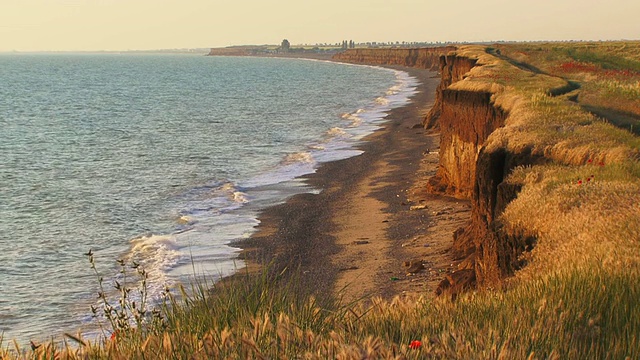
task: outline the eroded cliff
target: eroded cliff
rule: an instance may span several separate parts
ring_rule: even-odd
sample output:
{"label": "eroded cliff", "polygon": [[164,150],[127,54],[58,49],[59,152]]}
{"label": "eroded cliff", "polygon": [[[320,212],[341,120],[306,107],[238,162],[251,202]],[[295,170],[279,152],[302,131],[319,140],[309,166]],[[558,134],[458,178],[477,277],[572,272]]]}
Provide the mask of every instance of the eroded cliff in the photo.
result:
{"label": "eroded cliff", "polygon": [[[603,238],[612,244],[619,244],[621,236],[603,230],[618,217],[626,218],[640,212],[638,207],[625,200],[616,204],[611,212],[594,214],[582,221],[600,225],[587,227],[580,224],[584,208],[591,207],[598,209],[606,199],[637,197],[633,192],[639,185],[637,179],[639,151],[636,138],[612,127],[561,98],[563,92],[574,89],[567,81],[506,61],[489,49],[479,46],[467,46],[454,49],[448,48],[412,50],[392,49],[383,50],[367,49],[348,51],[335,59],[372,64],[390,64],[432,69],[436,57],[441,77],[434,106],[424,120],[425,128],[439,128],[441,136],[438,172],[426,185],[433,191],[471,200],[472,214],[468,224],[454,233],[452,247],[460,261],[460,268],[441,284],[441,292],[446,290],[454,293],[474,284],[484,287],[499,287],[504,278],[510,276],[534,258],[535,266],[525,267],[530,272],[540,271],[551,272],[560,267],[554,259],[562,255],[562,247],[587,238],[593,250],[580,261],[570,257],[563,266],[580,266],[587,262],[615,261],[616,255],[600,245]],[[581,187],[582,180],[575,182],[575,176],[596,170],[600,172],[588,176],[591,188]],[[636,263],[632,252],[628,252],[628,260]],[[600,169],[592,169],[588,165],[599,163]],[[625,226],[618,233],[628,232],[630,228]],[[598,183],[592,181],[597,175]]]}
{"label": "eroded cliff", "polygon": [[[496,129],[504,125],[507,112],[492,101],[494,87],[467,88],[459,89],[451,86],[461,81],[478,64],[478,58],[457,55],[453,47],[424,49],[362,49],[350,50],[333,58],[337,60],[359,63],[397,65],[439,70],[441,81],[436,91],[436,101],[423,123],[428,128],[440,128],[439,166],[436,176],[430,179],[427,185],[432,191],[472,200],[473,217],[466,228],[458,230],[454,235],[453,247],[458,257],[468,260],[463,262],[474,274],[469,276],[468,272],[458,272],[465,275],[464,280],[454,275],[444,287],[451,286],[465,287],[477,279],[498,279],[510,270],[501,268],[497,262],[512,263],[496,253],[491,225],[496,215],[498,199],[497,189],[504,176],[504,167],[514,165],[505,163],[507,157],[504,151],[493,153],[481,150],[489,135]],[[509,201],[508,197],[516,195],[514,190],[509,195],[501,193],[500,206]],[[508,251],[517,255],[518,250]]]}
{"label": "eroded cliff", "polygon": [[439,70],[440,57],[447,54],[456,48],[448,45],[444,47],[405,49],[349,49],[333,56],[333,59],[344,62],[375,65],[394,65],[419,68],[424,69]]}
{"label": "eroded cliff", "polygon": [[453,238],[453,249],[457,257],[462,260],[461,270],[472,270],[472,277],[465,271],[454,273],[441,283],[440,291],[453,286],[452,292],[456,292],[475,283],[491,286],[513,271],[516,260],[523,250],[519,239],[509,239],[496,224],[496,219],[506,205],[516,196],[519,189],[504,186],[504,177],[513,167],[534,162],[529,157],[510,153],[500,146],[488,151],[485,145],[490,135],[504,124],[509,112],[494,102],[495,92],[502,91],[502,87],[492,83],[455,86],[466,78],[474,67],[479,66],[477,58],[452,53],[440,58],[441,82],[437,90],[435,103],[423,124],[428,128],[439,128],[441,137],[439,167],[435,176],[428,181],[428,186],[432,192],[444,193],[461,198],[471,199],[472,216],[467,226],[455,232]]}

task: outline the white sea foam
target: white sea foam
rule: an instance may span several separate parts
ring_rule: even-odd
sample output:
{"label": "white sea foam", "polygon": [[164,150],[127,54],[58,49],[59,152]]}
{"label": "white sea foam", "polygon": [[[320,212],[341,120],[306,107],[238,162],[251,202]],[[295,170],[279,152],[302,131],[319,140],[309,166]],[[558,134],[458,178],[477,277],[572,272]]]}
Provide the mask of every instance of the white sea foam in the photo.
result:
{"label": "white sea foam", "polygon": [[289,154],[284,157],[280,162],[271,172],[267,172],[254,177],[243,182],[241,186],[248,188],[277,184],[292,180],[298,177],[315,172],[317,163],[314,154],[327,150],[325,144],[315,144],[307,146],[307,151],[303,151]]}
{"label": "white sea foam", "polygon": [[394,95],[400,92],[401,91],[403,86],[399,84],[392,86],[388,91],[387,89],[386,95]]}
{"label": "white sea foam", "polygon": [[232,192],[236,189],[234,184],[230,182],[227,182],[220,186],[216,189],[215,190],[219,191],[228,192]]}
{"label": "white sea foam", "polygon": [[223,197],[232,201],[232,203],[227,206],[223,207],[217,210],[228,210],[231,208],[236,208],[240,204],[244,204],[249,202],[250,200],[249,196],[245,193],[241,191],[237,185],[231,182],[228,182],[212,190],[211,195],[214,197]]}
{"label": "white sea foam", "polygon": [[162,235],[146,234],[135,238],[130,241],[131,247],[129,252],[125,260],[138,262],[147,272],[153,283],[160,284],[167,283],[166,273],[180,261],[183,256],[177,243],[175,235]]}
{"label": "white sea foam", "polygon": [[157,250],[165,250],[169,252],[178,250],[179,248],[173,236],[167,235],[162,235],[146,234],[132,239],[130,242],[132,246],[131,251],[132,254],[149,254],[153,255],[159,251]]}
{"label": "white sea foam", "polygon": [[387,105],[389,104],[389,100],[385,97],[379,97],[375,99],[375,103],[381,105]]}
{"label": "white sea foam", "polygon": [[356,127],[363,123],[362,122],[363,120],[357,115],[360,113],[356,113],[350,114],[352,113],[349,113],[342,115],[342,118],[346,120],[350,120],[351,122],[350,127]]}
{"label": "white sea foam", "polygon": [[249,201],[248,196],[247,194],[240,191],[237,191],[233,193],[233,200],[237,203],[248,203]]}
{"label": "white sea foam", "polygon": [[179,215],[177,222],[181,225],[187,225],[192,224],[195,220],[193,217],[185,215],[181,215],[180,217]]}
{"label": "white sea foam", "polygon": [[347,132],[345,132],[345,130],[339,127],[333,127],[327,131],[327,135],[335,137],[336,136],[340,136],[344,137],[348,136]]}
{"label": "white sea foam", "polygon": [[312,163],[314,162],[312,154],[310,152],[302,151],[304,152],[299,152],[286,155],[282,162],[283,165],[286,165],[298,163]]}
{"label": "white sea foam", "polygon": [[350,125],[350,127],[357,127],[361,125],[363,121],[360,117],[354,117],[353,121]]}

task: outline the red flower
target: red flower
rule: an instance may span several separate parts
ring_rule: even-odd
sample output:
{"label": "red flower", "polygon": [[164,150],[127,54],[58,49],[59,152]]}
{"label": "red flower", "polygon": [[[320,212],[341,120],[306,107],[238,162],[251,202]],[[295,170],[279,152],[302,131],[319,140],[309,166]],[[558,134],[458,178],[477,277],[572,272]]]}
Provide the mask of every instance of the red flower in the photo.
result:
{"label": "red flower", "polygon": [[590,164],[594,161],[591,159],[590,159],[588,160],[588,164]]}
{"label": "red flower", "polygon": [[582,180],[578,180],[577,184],[580,185],[582,184]]}
{"label": "red flower", "polygon": [[604,162],[600,162],[599,165],[600,166],[604,166],[605,165]]}
{"label": "red flower", "polygon": [[111,334],[110,339],[111,341],[115,341],[117,336],[117,331],[115,331]]}
{"label": "red flower", "polygon": [[422,346],[421,341],[417,340],[414,340],[410,343],[409,348],[412,349],[418,349]]}

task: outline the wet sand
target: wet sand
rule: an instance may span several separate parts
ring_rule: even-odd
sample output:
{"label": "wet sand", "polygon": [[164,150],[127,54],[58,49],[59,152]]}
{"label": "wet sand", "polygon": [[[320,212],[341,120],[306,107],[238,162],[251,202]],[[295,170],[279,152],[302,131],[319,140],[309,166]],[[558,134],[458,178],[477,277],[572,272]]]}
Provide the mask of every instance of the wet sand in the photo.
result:
{"label": "wet sand", "polygon": [[365,153],[352,158],[323,164],[316,173],[304,177],[310,185],[322,191],[318,194],[302,194],[294,196],[285,203],[264,210],[259,217],[261,223],[253,237],[235,245],[244,249],[241,257],[247,261],[250,271],[254,271],[267,264],[271,270],[279,272],[286,268],[300,270],[301,281],[313,292],[320,294],[332,294],[347,301],[378,296],[389,299],[398,296],[431,296],[437,285],[456,265],[449,253],[453,232],[469,218],[469,204],[465,201],[428,194],[426,190],[426,180],[435,173],[438,161],[438,134],[426,132],[419,124],[432,106],[439,78],[436,73],[426,70],[400,68],[420,80],[417,93],[411,98],[411,102],[390,112],[383,127],[366,138],[367,142],[358,147]]}

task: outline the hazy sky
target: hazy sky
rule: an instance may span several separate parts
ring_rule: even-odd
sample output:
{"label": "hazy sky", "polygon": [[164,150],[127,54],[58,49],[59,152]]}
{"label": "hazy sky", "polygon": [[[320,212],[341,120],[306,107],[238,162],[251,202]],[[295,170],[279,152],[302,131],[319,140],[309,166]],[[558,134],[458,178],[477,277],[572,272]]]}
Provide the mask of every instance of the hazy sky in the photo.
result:
{"label": "hazy sky", "polygon": [[357,42],[378,41],[482,41],[505,40],[595,40],[640,39],[640,0],[317,0],[0,0],[0,51],[81,50],[114,50],[212,47],[245,44],[276,44],[286,37],[293,44],[335,42],[352,39]]}

